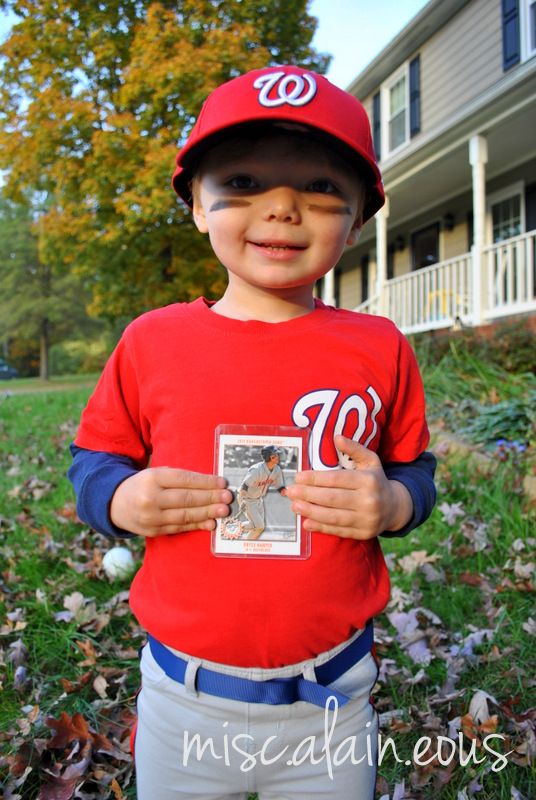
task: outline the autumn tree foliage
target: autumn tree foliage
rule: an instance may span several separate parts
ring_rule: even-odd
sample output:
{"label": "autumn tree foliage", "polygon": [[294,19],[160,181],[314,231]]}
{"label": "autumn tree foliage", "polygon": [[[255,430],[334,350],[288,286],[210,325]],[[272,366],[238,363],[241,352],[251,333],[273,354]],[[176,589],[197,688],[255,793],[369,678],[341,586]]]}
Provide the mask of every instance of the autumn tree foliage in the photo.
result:
{"label": "autumn tree foliage", "polygon": [[194,233],[190,214],[174,196],[170,184],[177,147],[186,137],[206,95],[220,83],[247,70],[275,63],[293,62],[324,72],[329,59],[310,48],[317,20],[307,13],[308,0],[109,0],[0,0],[0,8],[16,13],[18,20],[0,50],[0,169],[7,170],[5,192],[18,202],[30,193],[41,198],[47,209],[40,222],[40,256],[52,269],[73,271],[92,292],[91,313],[115,320],[168,302],[190,299],[202,292],[212,296],[223,289],[225,278],[205,239]]}
{"label": "autumn tree foliage", "polygon": [[64,340],[75,332],[79,335],[89,334],[98,329],[96,322],[88,318],[85,307],[89,299],[78,278],[69,269],[57,270],[42,259],[39,250],[39,235],[44,212],[37,209],[33,203],[17,204],[5,198],[0,198],[0,343],[11,354],[14,345],[16,350],[28,353],[37,348],[39,352],[39,367],[40,377],[46,380],[49,376],[49,353],[51,345]]}

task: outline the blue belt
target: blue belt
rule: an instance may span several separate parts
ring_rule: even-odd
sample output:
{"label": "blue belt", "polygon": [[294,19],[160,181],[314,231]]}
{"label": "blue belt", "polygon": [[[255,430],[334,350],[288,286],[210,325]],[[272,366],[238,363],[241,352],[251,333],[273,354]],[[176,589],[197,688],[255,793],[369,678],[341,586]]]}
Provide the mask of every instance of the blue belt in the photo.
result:
{"label": "blue belt", "polygon": [[[308,680],[300,675],[287,678],[281,678],[259,681],[234,676],[218,672],[201,666],[197,670],[195,687],[197,691],[224,698],[251,703],[263,703],[275,705],[293,703],[301,700],[325,708],[327,699],[331,696],[336,698],[341,707],[351,699],[338,691],[328,688],[327,684],[333,682],[371,651],[373,643],[373,627],[370,619],[361,635],[328,661],[314,668],[316,678],[318,682]],[[187,665],[187,661],[175,654],[149,634],[148,638],[151,652],[156,662],[171,679],[184,684]]]}

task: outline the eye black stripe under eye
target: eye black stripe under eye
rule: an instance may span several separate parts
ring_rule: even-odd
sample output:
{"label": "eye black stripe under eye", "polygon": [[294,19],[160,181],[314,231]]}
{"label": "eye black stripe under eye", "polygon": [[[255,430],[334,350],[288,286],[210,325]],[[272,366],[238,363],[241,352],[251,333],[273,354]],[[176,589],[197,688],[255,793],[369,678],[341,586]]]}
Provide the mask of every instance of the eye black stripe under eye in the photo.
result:
{"label": "eye black stripe under eye", "polygon": [[215,201],[210,208],[210,212],[236,207],[245,207],[251,205],[249,201],[242,199],[221,199]]}
{"label": "eye black stripe under eye", "polygon": [[349,206],[311,204],[310,204],[307,206],[310,210],[336,214],[341,215],[352,215],[352,212]]}

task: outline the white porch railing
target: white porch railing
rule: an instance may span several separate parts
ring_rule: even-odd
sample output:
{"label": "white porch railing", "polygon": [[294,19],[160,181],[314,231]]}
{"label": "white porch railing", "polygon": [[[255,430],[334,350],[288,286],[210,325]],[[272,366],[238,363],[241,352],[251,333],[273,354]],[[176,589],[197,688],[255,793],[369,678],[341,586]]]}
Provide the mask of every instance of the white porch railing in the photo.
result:
{"label": "white porch railing", "polygon": [[536,230],[509,239],[484,249],[484,262],[488,284],[488,293],[487,307],[484,312],[486,319],[492,320],[500,317],[532,310],[536,307],[535,297],[536,269]]}
{"label": "white porch railing", "polygon": [[[453,326],[460,323],[470,325],[478,323],[482,317],[480,310],[474,307],[473,290],[474,265],[472,252],[462,255],[390,280],[385,283],[381,295],[374,295],[355,309],[366,313],[383,314],[391,318],[404,333],[414,333]],[[536,230],[485,248],[483,252],[482,267],[483,271],[482,282],[485,287],[483,317],[489,321],[505,316],[536,310],[535,286],[536,282]]]}

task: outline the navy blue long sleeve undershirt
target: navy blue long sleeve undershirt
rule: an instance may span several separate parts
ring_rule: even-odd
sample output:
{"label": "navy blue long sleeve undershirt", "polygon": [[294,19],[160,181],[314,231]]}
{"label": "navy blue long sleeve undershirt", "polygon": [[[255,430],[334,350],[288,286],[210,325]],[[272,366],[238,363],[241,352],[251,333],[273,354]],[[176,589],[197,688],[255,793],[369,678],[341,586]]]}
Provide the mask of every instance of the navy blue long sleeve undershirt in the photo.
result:
{"label": "navy blue long sleeve undershirt", "polygon": [[[80,519],[98,532],[109,537],[130,538],[135,535],[117,527],[111,522],[109,510],[112,498],[118,486],[127,478],[139,471],[134,461],[128,457],[109,453],[84,449],[72,444],[70,448],[73,458],[72,464],[67,474],[74,488],[77,500],[77,512]],[[414,513],[412,518],[404,528],[393,532],[386,531],[382,535],[388,537],[402,537],[423,523],[430,515],[435,503],[436,495],[434,480],[436,460],[432,453],[426,451],[414,461],[406,463],[398,462],[384,465],[384,470],[388,479],[400,481],[409,492],[413,502]]]}

